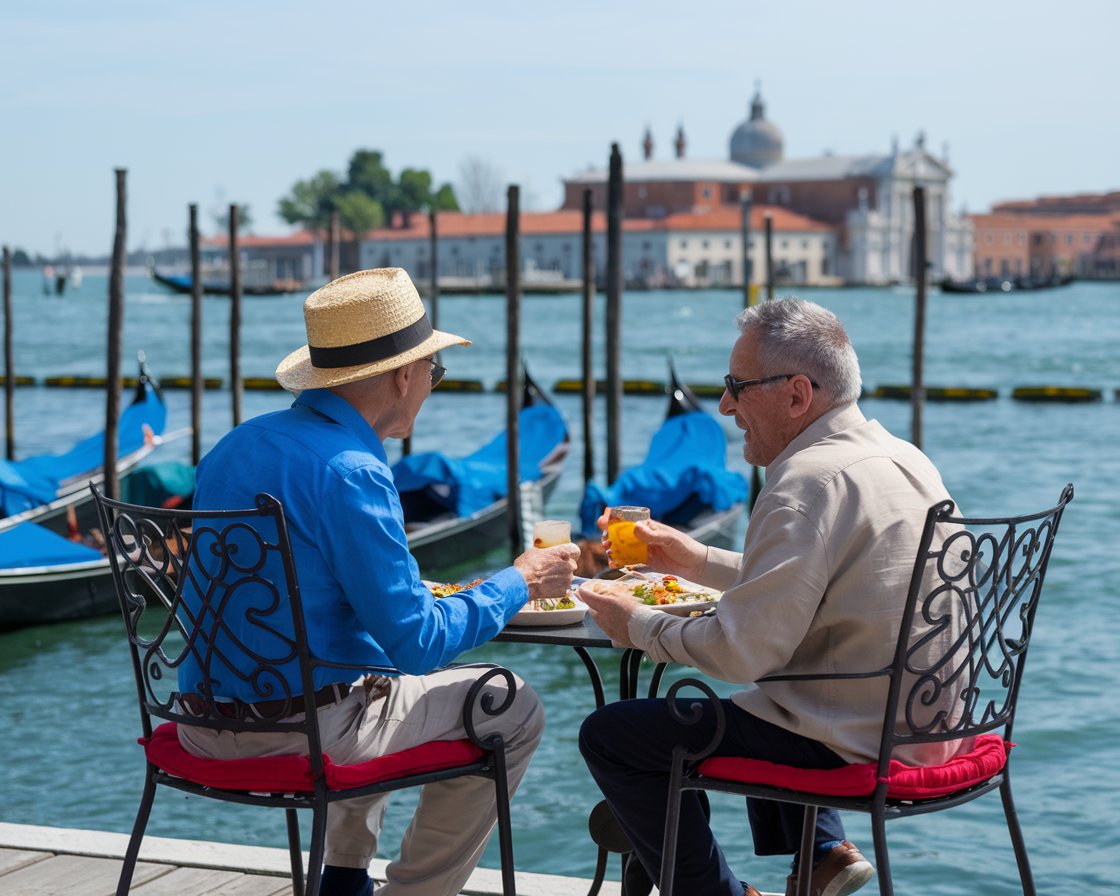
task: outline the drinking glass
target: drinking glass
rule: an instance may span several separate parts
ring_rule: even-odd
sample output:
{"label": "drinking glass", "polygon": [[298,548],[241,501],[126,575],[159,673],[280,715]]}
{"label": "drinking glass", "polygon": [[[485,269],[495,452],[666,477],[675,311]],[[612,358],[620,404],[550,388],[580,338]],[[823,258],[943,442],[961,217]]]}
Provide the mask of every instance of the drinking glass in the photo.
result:
{"label": "drinking glass", "polygon": [[533,547],[542,548],[568,543],[571,541],[570,528],[570,522],[566,520],[541,520],[534,523],[532,533]]}
{"label": "drinking glass", "polygon": [[635,525],[638,521],[650,519],[649,507],[619,506],[609,508],[607,536],[610,543],[609,554],[609,561],[612,568],[645,564],[648,560],[648,545],[636,536]]}
{"label": "drinking glass", "polygon": [[[570,522],[566,520],[540,520],[533,523],[533,548],[546,548],[571,542],[570,529]],[[558,603],[565,595],[559,595],[554,598],[537,600],[532,602],[534,609],[554,609]]]}

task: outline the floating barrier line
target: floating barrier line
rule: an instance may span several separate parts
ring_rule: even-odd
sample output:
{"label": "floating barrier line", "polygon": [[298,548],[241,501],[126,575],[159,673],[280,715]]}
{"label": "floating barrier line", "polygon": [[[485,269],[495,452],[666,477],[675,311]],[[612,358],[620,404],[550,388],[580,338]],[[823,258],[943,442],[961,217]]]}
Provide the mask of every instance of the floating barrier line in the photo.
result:
{"label": "floating barrier line", "polygon": [[1038,387],[1016,387],[1012,393],[1012,399],[1030,402],[1056,402],[1089,403],[1102,401],[1102,390],[1093,388],[1083,387],[1036,386]]}
{"label": "floating barrier line", "polygon": [[[944,401],[984,401],[993,400],[998,397],[998,390],[987,388],[953,387],[926,386],[924,390],[926,400],[935,402]],[[872,397],[879,399],[889,399],[910,400],[912,396],[912,387],[908,385],[881,385],[874,390]]]}

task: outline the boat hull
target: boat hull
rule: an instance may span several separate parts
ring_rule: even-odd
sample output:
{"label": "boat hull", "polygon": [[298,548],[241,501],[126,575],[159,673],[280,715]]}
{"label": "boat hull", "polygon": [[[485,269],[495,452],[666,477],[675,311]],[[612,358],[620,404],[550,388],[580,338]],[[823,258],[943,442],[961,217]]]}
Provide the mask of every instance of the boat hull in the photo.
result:
{"label": "boat hull", "polygon": [[[409,549],[426,578],[430,572],[450,569],[477,558],[500,547],[508,540],[508,500],[503,498],[466,517],[450,517],[422,524],[408,531]],[[541,477],[536,483],[540,487],[545,501],[552,494],[558,482],[563,466],[563,458],[546,467]]]}
{"label": "boat hull", "polygon": [[108,558],[82,563],[0,570],[0,631],[34,625],[87,618],[117,612],[118,604]]}

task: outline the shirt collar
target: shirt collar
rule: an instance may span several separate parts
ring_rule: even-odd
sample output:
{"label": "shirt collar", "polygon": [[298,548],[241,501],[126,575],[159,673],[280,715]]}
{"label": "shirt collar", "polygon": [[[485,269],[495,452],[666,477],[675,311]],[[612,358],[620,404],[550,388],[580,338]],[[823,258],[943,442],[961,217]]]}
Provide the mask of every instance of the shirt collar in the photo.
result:
{"label": "shirt collar", "polygon": [[304,407],[343,426],[364,444],[382,461],[388,460],[380,437],[353,405],[329,389],[306,389],[298,395],[293,403],[293,407]]}
{"label": "shirt collar", "polygon": [[867,421],[857,404],[852,404],[828,410],[793,439],[786,447],[771,463],[767,469],[770,471],[793,455],[812,444],[836,433],[849,429]]}

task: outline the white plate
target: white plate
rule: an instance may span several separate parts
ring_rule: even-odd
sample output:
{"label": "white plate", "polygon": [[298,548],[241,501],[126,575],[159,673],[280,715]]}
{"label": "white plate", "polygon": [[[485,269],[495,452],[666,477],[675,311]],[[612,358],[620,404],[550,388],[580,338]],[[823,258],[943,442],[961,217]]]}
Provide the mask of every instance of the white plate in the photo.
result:
{"label": "white plate", "polygon": [[[716,606],[721,595],[719,591],[676,577],[677,581],[685,591],[693,595],[692,599],[678,603],[666,604],[642,604],[657,610],[679,616],[688,616],[694,613],[703,612]],[[624,575],[613,581],[632,587],[648,583],[660,583],[663,579],[663,575],[649,570],[644,567],[628,568]]]}
{"label": "white plate", "polygon": [[550,610],[534,610],[529,603],[511,619],[508,625],[529,627],[560,626],[580,623],[588,609],[587,605],[575,599],[575,606],[571,608],[565,608]]}

